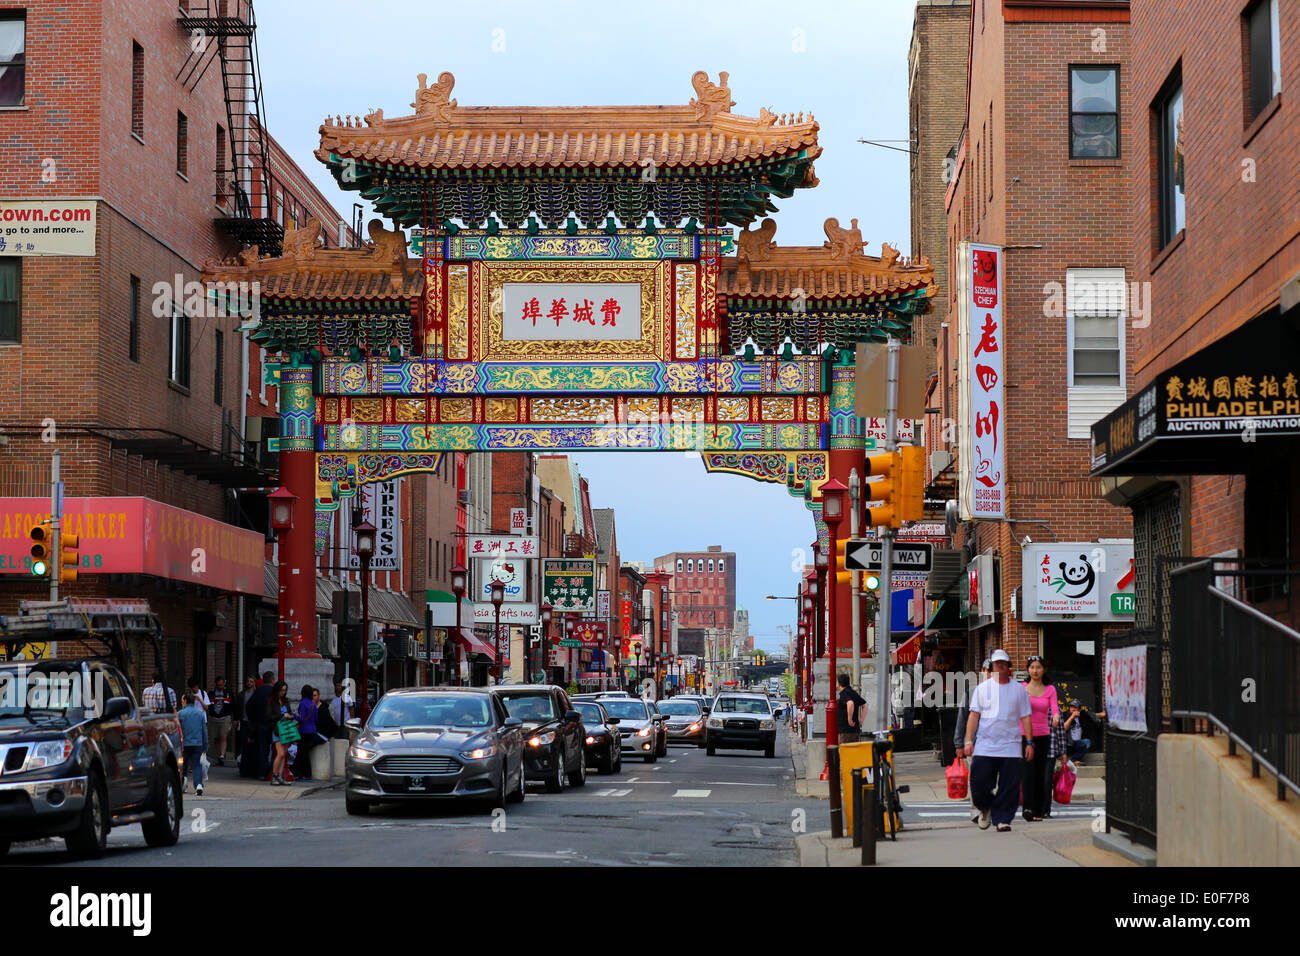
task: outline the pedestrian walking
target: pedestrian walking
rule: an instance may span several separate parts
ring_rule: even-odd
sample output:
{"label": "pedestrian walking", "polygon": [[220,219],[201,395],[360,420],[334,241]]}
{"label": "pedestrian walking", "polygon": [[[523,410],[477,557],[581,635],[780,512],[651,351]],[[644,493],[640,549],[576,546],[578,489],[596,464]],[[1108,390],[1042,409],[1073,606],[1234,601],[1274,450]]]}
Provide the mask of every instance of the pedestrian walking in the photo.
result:
{"label": "pedestrian walking", "polygon": [[204,770],[202,761],[207,751],[209,741],[207,717],[197,697],[187,692],[183,699],[184,705],[178,715],[182,737],[183,781],[183,792],[188,792],[190,779],[192,778],[197,796],[202,796],[204,791]]}
{"label": "pedestrian walking", "polygon": [[1028,822],[1038,822],[1051,815],[1052,784],[1054,758],[1059,755],[1052,753],[1051,738],[1053,728],[1059,726],[1060,718],[1056,688],[1046,680],[1046,669],[1042,657],[1035,655],[1026,659],[1029,680],[1025,687],[1031,703],[1031,726],[1033,741],[1032,755],[1026,751],[1025,760],[1023,794],[1023,817]]}
{"label": "pedestrian walking", "polygon": [[322,741],[318,736],[318,718],[320,711],[319,691],[305,684],[301,691],[301,697],[297,712],[301,737],[297,747],[297,755],[293,769],[294,777],[307,782],[311,782],[311,750]]}
{"label": "pedestrian walking", "polygon": [[271,737],[274,750],[274,757],[271,770],[271,785],[280,786],[292,781],[292,774],[289,781],[284,780],[288,761],[288,748],[298,734],[293,733],[285,720],[292,721],[296,732],[296,718],[288,699],[287,682],[280,680],[273,685],[268,702],[266,713],[266,719],[271,731]]}
{"label": "pedestrian walking", "polygon": [[209,737],[213,744],[218,765],[225,766],[225,759],[233,722],[234,704],[226,685],[225,678],[219,676],[215,682],[213,691],[209,698],[210,704],[208,709]]}
{"label": "pedestrian walking", "polygon": [[[977,686],[972,696],[962,756],[971,754],[970,786],[975,806],[980,812],[978,826],[984,830],[994,823],[999,832],[1009,832],[1017,809],[1024,758],[1033,756],[1030,720],[1032,708],[1025,686],[1011,679],[1011,659],[1005,650],[997,649],[990,657],[994,677]],[[1028,742],[1022,756],[1021,738]]]}
{"label": "pedestrian walking", "polygon": [[852,688],[849,674],[839,674],[838,679],[840,690],[838,697],[837,716],[839,743],[851,743],[860,741],[862,720],[866,712],[866,701]]}
{"label": "pedestrian walking", "polygon": [[205,713],[210,709],[210,699],[206,693],[201,689],[199,680],[196,675],[192,675],[186,680],[186,685],[189,692],[201,706]]}
{"label": "pedestrian walking", "polygon": [[143,691],[142,698],[143,706],[158,713],[176,713],[181,699],[174,689],[166,686],[164,676],[161,671],[155,671],[153,675],[153,683]]}
{"label": "pedestrian walking", "polygon": [[[967,689],[963,688],[963,697],[959,704],[956,725],[954,729],[954,746],[959,759],[963,752],[964,740],[969,714],[970,695],[973,694],[974,688]],[[975,687],[989,679],[991,665],[989,660],[985,659],[982,663]],[[971,809],[971,822],[977,822],[979,817],[979,811],[974,802],[973,790],[968,786],[967,791]],[[970,760],[961,757],[969,773],[970,765]]]}

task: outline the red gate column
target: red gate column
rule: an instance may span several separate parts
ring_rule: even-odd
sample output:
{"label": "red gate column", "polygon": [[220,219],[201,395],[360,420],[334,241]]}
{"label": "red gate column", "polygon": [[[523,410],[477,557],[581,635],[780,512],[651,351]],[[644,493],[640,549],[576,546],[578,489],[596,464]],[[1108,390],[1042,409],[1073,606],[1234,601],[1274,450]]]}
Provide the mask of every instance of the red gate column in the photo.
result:
{"label": "red gate column", "polygon": [[[852,470],[856,469],[860,478],[865,472],[865,421],[854,413],[855,369],[853,351],[840,351],[837,362],[831,366],[830,416],[827,463],[829,476],[847,487]],[[839,665],[851,665],[851,656],[855,651],[852,632],[852,602],[855,598],[848,577],[842,583],[835,574],[828,573],[826,586],[836,588],[833,603],[835,619],[829,622],[828,645],[833,634]],[[846,514],[839,531],[840,538],[848,537],[850,525],[846,509],[852,505],[845,494]],[[834,572],[844,571],[834,543],[830,542],[829,556],[835,561]],[[836,674],[829,676],[831,694],[836,692]]]}
{"label": "red gate column", "polygon": [[[316,479],[314,424],[313,370],[310,364],[288,363],[281,365],[279,387],[281,429],[279,462],[281,485],[297,497],[293,526],[283,537],[278,572],[280,601],[279,614],[287,657],[318,658],[316,643],[315,568],[315,507]],[[291,683],[290,692],[296,695],[298,688]]]}

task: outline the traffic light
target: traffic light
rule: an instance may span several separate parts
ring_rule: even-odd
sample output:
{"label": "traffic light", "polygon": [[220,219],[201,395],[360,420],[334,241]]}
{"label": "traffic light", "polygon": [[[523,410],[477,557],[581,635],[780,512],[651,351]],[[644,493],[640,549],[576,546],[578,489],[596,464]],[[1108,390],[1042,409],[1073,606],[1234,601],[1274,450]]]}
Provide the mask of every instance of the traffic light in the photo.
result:
{"label": "traffic light", "polygon": [[32,542],[30,552],[32,559],[31,567],[33,576],[38,577],[53,576],[56,561],[52,521],[46,521],[32,527],[29,534]]}
{"label": "traffic light", "polygon": [[59,583],[63,584],[76,582],[78,577],[78,569],[80,561],[79,548],[79,537],[73,534],[61,533],[56,558],[56,572]]}
{"label": "traffic light", "polygon": [[881,582],[879,575],[874,572],[867,572],[862,579],[862,590],[868,592],[874,592],[879,590]]}
{"label": "traffic light", "polygon": [[866,475],[881,476],[881,480],[864,483],[864,496],[871,501],[880,501],[879,505],[868,509],[866,522],[867,526],[900,528],[903,522],[920,520],[924,514],[923,485],[923,462],[924,450],[918,446],[902,446],[898,451],[870,456],[866,460]]}
{"label": "traffic light", "polygon": [[852,572],[845,569],[845,560],[846,548],[850,538],[835,540],[835,558],[834,569],[836,582],[840,584],[847,584],[851,583],[852,577]]}

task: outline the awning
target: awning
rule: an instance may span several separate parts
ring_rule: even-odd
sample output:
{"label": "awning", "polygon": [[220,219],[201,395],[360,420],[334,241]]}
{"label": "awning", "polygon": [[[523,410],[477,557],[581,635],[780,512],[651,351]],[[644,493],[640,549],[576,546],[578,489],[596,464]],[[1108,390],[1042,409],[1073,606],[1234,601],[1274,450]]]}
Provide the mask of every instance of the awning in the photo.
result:
{"label": "awning", "polygon": [[925,632],[920,629],[891,652],[891,665],[900,665],[909,666],[915,664],[920,654],[922,638]]}
{"label": "awning", "polygon": [[495,650],[491,644],[482,640],[469,629],[462,626],[459,630],[454,628],[449,629],[449,634],[466,649],[468,653],[485,655],[490,661],[495,662],[496,658]]}
{"label": "awning", "polygon": [[1154,381],[1092,427],[1092,476],[1242,474],[1269,467],[1285,449],[1293,449],[1300,432],[1300,308],[1283,314],[1276,307],[1157,375]]}
{"label": "awning", "polygon": [[959,599],[949,598],[940,602],[927,622],[925,629],[928,635],[946,631],[958,631],[965,635],[968,630],[968,624],[960,615]]}

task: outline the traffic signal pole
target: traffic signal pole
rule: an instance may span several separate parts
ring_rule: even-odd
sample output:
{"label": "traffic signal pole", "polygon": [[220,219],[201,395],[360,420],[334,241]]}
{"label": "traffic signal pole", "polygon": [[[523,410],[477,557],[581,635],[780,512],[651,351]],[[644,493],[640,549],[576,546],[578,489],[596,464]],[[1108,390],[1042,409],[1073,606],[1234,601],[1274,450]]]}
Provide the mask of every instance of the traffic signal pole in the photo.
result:
{"label": "traffic signal pole", "polygon": [[[882,556],[879,619],[876,638],[877,666],[879,700],[878,715],[880,729],[886,733],[890,730],[889,663],[891,628],[893,547],[895,531],[891,524],[881,528]],[[886,450],[891,454],[898,450],[897,427],[900,341],[891,336],[886,344],[888,349],[886,404]],[[901,475],[894,478],[901,483]]]}
{"label": "traffic signal pole", "polygon": [[59,601],[59,585],[62,566],[61,523],[62,503],[59,499],[60,465],[60,453],[56,447],[52,452],[51,485],[52,547],[51,557],[52,561],[49,574],[50,588],[50,602]]}

